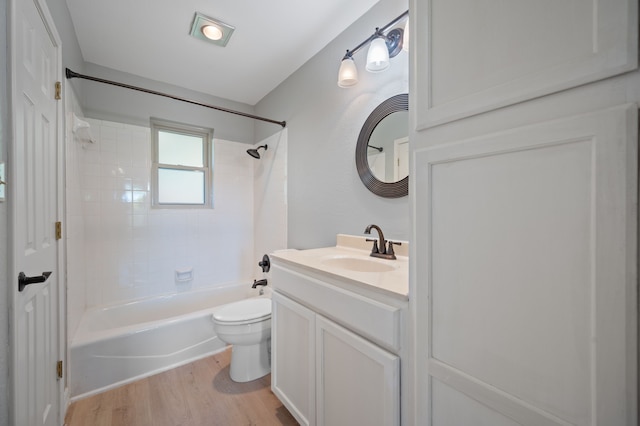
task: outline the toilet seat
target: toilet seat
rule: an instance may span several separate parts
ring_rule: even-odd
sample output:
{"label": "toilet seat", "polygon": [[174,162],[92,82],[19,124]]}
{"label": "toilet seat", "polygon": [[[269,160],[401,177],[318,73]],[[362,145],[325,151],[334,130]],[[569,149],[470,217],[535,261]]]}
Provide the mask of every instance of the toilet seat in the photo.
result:
{"label": "toilet seat", "polygon": [[218,323],[227,325],[236,324],[238,325],[254,323],[270,319],[271,315],[271,300],[267,298],[251,298],[224,305],[213,313],[213,320]]}

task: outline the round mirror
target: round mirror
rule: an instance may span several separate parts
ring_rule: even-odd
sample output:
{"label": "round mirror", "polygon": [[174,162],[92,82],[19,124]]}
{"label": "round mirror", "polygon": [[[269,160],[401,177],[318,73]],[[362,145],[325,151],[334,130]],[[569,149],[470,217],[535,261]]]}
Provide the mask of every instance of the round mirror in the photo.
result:
{"label": "round mirror", "polygon": [[377,195],[389,198],[396,198],[408,195],[408,94],[400,94],[387,99],[374,109],[365,122],[358,138],[356,149],[356,166],[361,180],[368,189]]}

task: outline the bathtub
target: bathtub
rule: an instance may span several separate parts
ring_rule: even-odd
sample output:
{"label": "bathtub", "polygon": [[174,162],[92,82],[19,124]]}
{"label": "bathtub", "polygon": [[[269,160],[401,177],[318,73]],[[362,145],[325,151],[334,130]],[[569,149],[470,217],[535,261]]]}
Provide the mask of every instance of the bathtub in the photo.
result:
{"label": "bathtub", "polygon": [[[216,336],[211,316],[219,306],[249,297],[258,296],[258,290],[251,289],[250,285],[244,284],[194,291],[134,301],[123,304],[95,307],[86,311],[81,320],[70,347],[70,390],[72,401],[185,364],[200,358],[222,351],[226,345]],[[264,297],[269,297],[270,289],[266,289]]]}

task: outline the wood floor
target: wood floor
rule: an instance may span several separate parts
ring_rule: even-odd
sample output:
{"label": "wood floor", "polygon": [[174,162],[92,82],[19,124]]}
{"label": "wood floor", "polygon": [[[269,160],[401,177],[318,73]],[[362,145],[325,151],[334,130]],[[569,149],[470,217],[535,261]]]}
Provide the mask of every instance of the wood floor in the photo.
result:
{"label": "wood floor", "polygon": [[230,349],[221,353],[151,377],[75,402],[69,407],[66,417],[66,426],[192,426],[297,425],[296,421],[270,390],[270,375],[248,383],[234,383],[229,376]]}

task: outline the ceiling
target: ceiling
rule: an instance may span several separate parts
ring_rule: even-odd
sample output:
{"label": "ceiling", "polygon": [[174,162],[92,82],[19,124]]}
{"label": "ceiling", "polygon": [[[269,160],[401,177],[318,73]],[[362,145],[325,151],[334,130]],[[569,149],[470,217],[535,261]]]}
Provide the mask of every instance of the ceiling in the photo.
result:
{"label": "ceiling", "polygon": [[[136,75],[247,104],[254,105],[367,11],[379,0],[184,0],[66,0],[85,61]],[[195,11],[235,26],[235,30],[227,46],[223,48],[195,38],[189,35]],[[336,57],[336,71],[340,60]]]}

